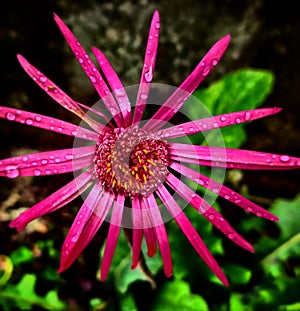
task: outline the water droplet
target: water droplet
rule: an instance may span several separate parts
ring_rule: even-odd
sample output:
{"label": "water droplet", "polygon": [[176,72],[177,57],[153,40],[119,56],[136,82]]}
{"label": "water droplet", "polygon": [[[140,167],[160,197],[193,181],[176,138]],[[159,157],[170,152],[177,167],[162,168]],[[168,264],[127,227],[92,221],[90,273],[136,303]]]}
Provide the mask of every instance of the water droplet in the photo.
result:
{"label": "water droplet", "polygon": [[91,82],[94,83],[98,82],[97,81],[96,78],[92,75],[89,76]]}
{"label": "water droplet", "polygon": [[214,188],[213,187],[212,192],[217,194],[219,191],[219,189],[218,188]]}
{"label": "water droplet", "polygon": [[237,199],[233,202],[235,202],[235,204],[237,204],[241,203],[242,200],[241,199]]}
{"label": "water droplet", "polygon": [[228,199],[229,201],[230,197],[229,195],[225,195],[224,197],[227,201]]}
{"label": "water droplet", "polygon": [[201,74],[203,75],[201,76],[207,76],[210,72],[210,67],[208,66],[206,66],[203,70]]}
{"label": "water droplet", "polygon": [[47,164],[48,162],[48,160],[46,159],[42,159],[41,162],[43,165]]}
{"label": "water droplet", "polygon": [[20,173],[17,165],[7,165],[5,168],[6,172],[6,176],[9,178],[14,178],[18,177]]}
{"label": "water droplet", "polygon": [[36,116],[35,119],[38,123],[39,122],[41,121],[41,117],[40,116]]}
{"label": "water droplet", "polygon": [[245,115],[245,121],[249,121],[251,117],[251,113],[250,112],[246,112]]}
{"label": "water droplet", "polygon": [[[80,235],[80,232],[76,232],[71,238],[71,242],[76,243],[77,242]],[[80,225],[80,222],[79,223]]]}
{"label": "water droplet", "polygon": [[152,71],[152,67],[150,67],[148,71],[144,74],[144,78],[146,82],[150,83],[152,81],[153,77]]}
{"label": "water droplet", "polygon": [[291,158],[287,155],[282,155],[281,157],[280,155],[280,160],[283,162],[288,162],[290,159]]}
{"label": "water droplet", "polygon": [[236,120],[236,123],[241,123],[241,119],[240,118],[236,118],[235,122]]}
{"label": "water droplet", "polygon": [[257,217],[262,217],[262,213],[258,212],[256,214]]}
{"label": "water droplet", "polygon": [[219,119],[223,122],[224,122],[228,119],[224,116],[223,116]]}
{"label": "water droplet", "polygon": [[21,159],[25,162],[28,161],[28,156],[25,156]]}
{"label": "water droplet", "polygon": [[84,63],[84,59],[80,57],[78,60],[80,64]]}
{"label": "water droplet", "polygon": [[48,79],[44,76],[42,76],[39,78],[42,83],[45,83],[47,80]]}
{"label": "water droplet", "polygon": [[253,208],[252,210],[252,207],[248,207],[245,209],[249,212],[252,212]]}
{"label": "water droplet", "polygon": [[33,124],[33,120],[29,118],[27,119],[26,120],[26,124],[28,125],[32,125]]}
{"label": "water droplet", "polygon": [[45,172],[46,175],[50,175],[51,174],[51,170],[49,169],[48,168]]}
{"label": "water droplet", "polygon": [[194,130],[193,126],[192,128],[191,126],[189,129],[190,132],[193,132]]}
{"label": "water droplet", "polygon": [[213,59],[212,61],[212,65],[215,66],[217,65],[218,61],[217,59]]}
{"label": "water droplet", "polygon": [[212,214],[211,214],[208,216],[209,220],[214,220],[215,216]]}
{"label": "water droplet", "polygon": [[146,100],[148,97],[149,96],[145,93],[142,93],[140,96],[141,99]]}
{"label": "water droplet", "polygon": [[68,154],[64,157],[68,160],[72,160],[73,159],[73,155],[72,154]]}
{"label": "water droplet", "polygon": [[61,161],[60,158],[56,158],[55,161],[57,163],[59,163]]}
{"label": "water droplet", "polygon": [[155,27],[157,29],[161,28],[160,27],[160,23],[158,22],[156,22]]}
{"label": "water droplet", "polygon": [[229,239],[234,239],[235,235],[233,233],[229,233],[228,236]]}
{"label": "water droplet", "polygon": [[33,172],[34,176],[40,176],[41,175],[41,171],[37,169],[36,168]]}
{"label": "water droplet", "polygon": [[109,90],[107,89],[104,91],[105,95],[108,95],[109,94]]}
{"label": "water droplet", "polygon": [[6,118],[11,121],[15,120],[16,116],[12,113],[8,112],[6,115]]}
{"label": "water droplet", "polygon": [[78,46],[82,46],[81,45],[79,41],[76,41],[76,45]]}

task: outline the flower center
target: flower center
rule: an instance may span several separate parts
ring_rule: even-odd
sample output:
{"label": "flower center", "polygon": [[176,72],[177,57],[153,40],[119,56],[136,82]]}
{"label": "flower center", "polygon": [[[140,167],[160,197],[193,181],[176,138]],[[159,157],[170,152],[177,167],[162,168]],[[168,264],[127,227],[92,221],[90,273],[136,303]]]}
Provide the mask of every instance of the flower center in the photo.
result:
{"label": "flower center", "polygon": [[105,190],[116,193],[122,193],[128,196],[133,196],[139,194],[146,195],[151,193],[156,190],[159,185],[163,183],[168,172],[167,167],[169,162],[168,157],[168,151],[167,144],[152,133],[148,133],[135,126],[124,129],[120,128],[110,129],[100,135],[97,142],[94,162],[95,166],[95,173],[104,186]]}

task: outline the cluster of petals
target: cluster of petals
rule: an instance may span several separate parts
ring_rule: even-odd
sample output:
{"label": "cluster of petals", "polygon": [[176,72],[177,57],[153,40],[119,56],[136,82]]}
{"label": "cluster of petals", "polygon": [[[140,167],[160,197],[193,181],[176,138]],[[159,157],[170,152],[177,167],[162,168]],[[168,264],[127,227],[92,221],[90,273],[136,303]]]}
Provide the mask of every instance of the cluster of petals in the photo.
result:
{"label": "cluster of petals", "polygon": [[[293,157],[245,150],[191,145],[177,142],[174,139],[268,116],[279,112],[281,108],[266,108],[236,112],[205,118],[171,126],[164,126],[184,104],[187,99],[181,94],[192,94],[219,61],[229,44],[231,36],[227,35],[216,42],[191,73],[146,123],[142,123],[153,76],[157,51],[160,26],[159,13],[155,11],[151,23],[136,101],[134,110],[119,78],[103,53],[96,48],[91,48],[101,70],[100,72],[74,35],[58,16],[54,14],[54,19],[79,63],[102,100],[106,114],[91,109],[85,105],[74,100],[22,56],[18,55],[19,62],[31,78],[50,96],[59,104],[79,117],[87,126],[83,127],[50,117],[22,110],[6,107],[0,107],[0,117],[12,121],[75,137],[89,143],[85,146],[24,155],[0,160],[0,176],[12,178],[23,176],[41,176],[76,172],[74,179],[43,200],[19,215],[9,226],[20,231],[31,221],[64,206],[85,192],[86,197],[65,239],[61,253],[60,272],[68,268],[88,244],[109,215],[110,219],[107,237],[101,265],[101,281],[107,277],[122,224],[124,211],[127,205],[132,212],[132,228],[125,228],[132,250],[132,269],[139,264],[143,236],[148,249],[148,255],[153,256],[159,247],[162,258],[165,273],[168,277],[172,275],[172,265],[171,252],[166,229],[158,204],[158,198],[181,229],[198,254],[224,285],[228,285],[227,279],[220,267],[172,194],[175,192],[192,207],[235,243],[253,253],[253,247],[237,232],[230,225],[214,207],[189,187],[187,181],[191,180],[254,215],[273,221],[278,220],[276,216],[234,191],[191,168],[190,163],[202,166],[247,169],[294,169],[300,167],[300,159]],[[139,146],[130,159],[132,163],[130,168],[117,164],[122,171],[128,169],[131,177],[120,183],[112,171],[110,161],[118,152],[112,150],[111,144],[125,136],[127,128],[131,136],[140,133],[143,138],[138,141]],[[155,187],[142,189],[143,183],[154,175]],[[103,123],[86,112],[91,112],[102,117]],[[163,170],[160,175],[151,171],[158,168]],[[157,176],[161,176],[160,183]]]}

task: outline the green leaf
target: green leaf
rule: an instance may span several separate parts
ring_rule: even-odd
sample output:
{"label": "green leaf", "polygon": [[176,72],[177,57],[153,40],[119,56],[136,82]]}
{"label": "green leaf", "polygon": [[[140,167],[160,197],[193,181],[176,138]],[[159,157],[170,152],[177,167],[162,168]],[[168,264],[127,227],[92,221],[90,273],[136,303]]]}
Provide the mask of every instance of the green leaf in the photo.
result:
{"label": "green leaf", "polygon": [[[194,96],[200,100],[208,110],[208,114],[215,115],[237,111],[252,109],[256,108],[262,105],[267,96],[271,93],[274,80],[273,74],[269,71],[253,69],[242,69],[225,76],[220,80],[214,83],[207,88],[198,90],[194,92]],[[246,134],[244,130],[244,124],[238,124],[233,126],[221,129],[222,135],[218,135],[217,131],[210,131],[207,135],[207,141],[214,141],[215,145],[219,145],[219,140],[223,138],[227,147],[238,148],[246,139]],[[193,119],[199,119],[204,117],[203,108],[199,108],[199,105],[195,104],[189,104],[187,101],[186,106],[187,114],[193,116]]]}
{"label": "green leaf", "polygon": [[251,271],[245,267],[235,264],[229,264],[225,267],[224,265],[225,274],[228,276],[230,284],[244,285],[248,283],[251,277]]}
{"label": "green leaf", "polygon": [[294,220],[300,219],[300,194],[293,200],[289,200],[279,199],[274,202],[271,207],[270,211],[279,217],[278,227],[280,228],[281,235],[282,239],[286,239],[300,232],[299,223]]}
{"label": "green leaf", "polygon": [[240,310],[247,311],[253,311],[252,306],[248,305],[247,303],[243,301],[243,296],[240,294],[236,293],[232,293],[230,297],[230,311],[242,311]]}
{"label": "green leaf", "polygon": [[15,306],[21,310],[31,310],[34,305],[42,307],[46,310],[57,311],[65,310],[66,308],[65,304],[59,299],[56,291],[54,290],[49,291],[45,297],[37,296],[34,289],[36,281],[36,276],[32,274],[25,274],[21,280],[17,285],[13,285],[9,284],[0,293],[0,303],[5,309],[3,310],[9,310]]}
{"label": "green leaf", "polygon": [[138,310],[135,303],[133,296],[131,294],[127,294],[125,295],[121,295],[120,299],[120,303],[121,311],[138,311]]}
{"label": "green leaf", "polygon": [[158,292],[150,309],[152,311],[201,311],[210,311],[206,302],[201,296],[191,293],[189,285],[185,281],[176,280],[178,281],[169,282],[164,285]]}

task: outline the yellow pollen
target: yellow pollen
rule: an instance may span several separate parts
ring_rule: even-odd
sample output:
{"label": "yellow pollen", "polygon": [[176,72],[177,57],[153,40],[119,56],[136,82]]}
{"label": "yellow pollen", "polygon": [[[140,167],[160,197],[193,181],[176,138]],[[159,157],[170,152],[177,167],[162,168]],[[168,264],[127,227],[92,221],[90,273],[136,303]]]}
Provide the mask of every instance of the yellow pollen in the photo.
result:
{"label": "yellow pollen", "polygon": [[139,178],[138,174],[135,175],[136,180],[140,179]]}
{"label": "yellow pollen", "polygon": [[147,158],[147,162],[153,165],[155,165],[155,164],[152,160],[148,159]]}
{"label": "yellow pollen", "polygon": [[153,171],[149,170],[149,174],[152,176],[154,176],[155,175]]}
{"label": "yellow pollen", "polygon": [[144,174],[142,174],[144,182],[148,181],[147,180],[146,175]]}
{"label": "yellow pollen", "polygon": [[147,169],[146,165],[144,165],[142,166],[145,171],[147,171]]}
{"label": "yellow pollen", "polygon": [[111,171],[111,167],[108,167],[106,171],[106,173],[109,173]]}
{"label": "yellow pollen", "polygon": [[149,150],[144,149],[142,151],[146,154],[150,153],[147,151]]}

